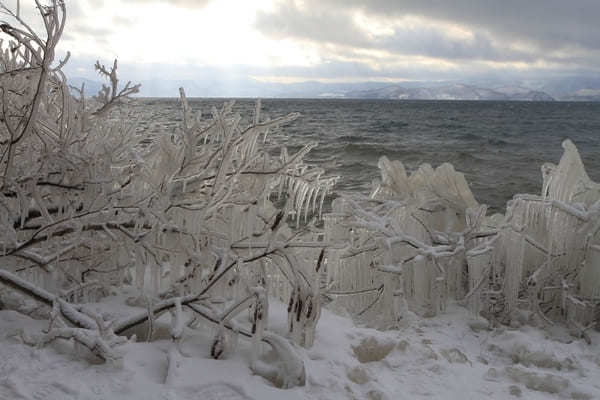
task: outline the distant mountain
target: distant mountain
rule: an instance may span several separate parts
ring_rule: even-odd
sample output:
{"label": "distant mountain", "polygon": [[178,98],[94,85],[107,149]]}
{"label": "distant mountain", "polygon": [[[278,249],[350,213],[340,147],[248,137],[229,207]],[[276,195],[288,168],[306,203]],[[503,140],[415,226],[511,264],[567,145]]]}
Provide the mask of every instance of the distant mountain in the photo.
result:
{"label": "distant mountain", "polygon": [[595,102],[600,101],[600,89],[581,89],[569,95],[562,98],[567,101],[591,101]]}
{"label": "distant mountain", "polygon": [[[141,84],[139,97],[179,97],[179,87],[184,87],[187,97],[216,97],[233,98],[237,97],[288,98],[343,98],[348,91],[358,91],[386,87],[388,83],[374,82],[348,83],[325,83],[314,81],[310,81],[295,83],[284,83],[264,82],[248,78],[238,77],[208,79],[166,80],[161,79],[134,81]],[[96,94],[102,83],[74,77],[70,82],[75,82],[76,86],[80,86],[82,81],[86,81],[86,95],[89,88],[94,88]]]}
{"label": "distant mountain", "polygon": [[463,84],[453,84],[444,86],[425,88],[407,88],[397,85],[393,85],[378,89],[359,91],[354,91],[346,93],[346,98],[381,99],[429,100],[510,100],[533,101],[551,101],[555,100],[551,96],[544,92],[531,90],[518,87],[506,87],[495,89],[482,88]]}
{"label": "distant mountain", "polygon": [[[545,90],[535,90],[518,85],[487,88],[479,86],[456,83],[424,82],[407,82],[400,85],[383,82],[327,83],[315,81],[292,83],[263,82],[258,80],[242,77],[228,77],[230,78],[208,79],[167,80],[162,79],[135,81],[143,84],[138,97],[179,97],[179,87],[184,87],[188,97],[219,97],[230,98],[234,97],[271,98],[335,98],[380,99],[433,100],[504,100],[527,101],[552,101],[556,99],[564,101],[600,101],[600,88],[596,86],[558,93],[552,96]],[[76,87],[85,84],[85,94],[89,97],[97,94],[102,86],[102,82],[80,77],[69,78],[69,84]]]}
{"label": "distant mountain", "polygon": [[543,91],[550,94],[557,99],[566,100],[570,98],[580,99],[581,95],[590,90],[600,90],[600,77],[592,78],[588,76],[585,77],[575,76],[570,77],[566,77],[551,79],[541,84],[536,85],[536,89]]}
{"label": "distant mountain", "polygon": [[507,96],[509,98],[506,100],[529,101],[552,101],[556,99],[547,93],[543,91],[533,90],[517,86],[502,86],[504,87],[495,88],[494,91],[501,93]]}

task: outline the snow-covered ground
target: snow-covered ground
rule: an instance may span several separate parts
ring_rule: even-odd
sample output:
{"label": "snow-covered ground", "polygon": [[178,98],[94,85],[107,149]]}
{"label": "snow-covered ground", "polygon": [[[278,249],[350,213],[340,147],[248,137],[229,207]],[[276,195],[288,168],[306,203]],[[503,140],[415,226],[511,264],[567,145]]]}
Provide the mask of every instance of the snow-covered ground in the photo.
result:
{"label": "snow-covered ground", "polygon": [[[229,399],[451,399],[545,399],[554,398],[577,399],[600,399],[600,334],[591,331],[592,346],[571,337],[561,328],[539,330],[527,323],[489,330],[486,322],[473,316],[465,308],[450,306],[446,314],[428,320],[411,315],[401,329],[384,332],[357,326],[348,318],[324,310],[318,326],[316,344],[309,350],[297,349],[304,359],[307,377],[305,386],[287,390],[276,388],[272,383],[253,373],[249,367],[251,344],[241,339],[236,349],[223,360],[214,360],[209,357],[211,331],[186,328],[182,349],[187,356],[182,359],[178,374],[166,385],[167,352],[171,345],[168,335],[169,316],[162,316],[153,342],[131,342],[120,347],[124,354],[123,365],[100,364],[75,351],[72,343],[61,341],[40,349],[21,343],[20,333],[24,330],[30,335],[45,328],[48,323],[6,310],[0,311],[0,399],[70,400],[75,399],[138,400]],[[113,316],[130,311],[122,303],[122,299],[113,296],[92,307],[110,311]],[[280,332],[285,327],[285,314],[281,303],[271,306],[270,329]]]}

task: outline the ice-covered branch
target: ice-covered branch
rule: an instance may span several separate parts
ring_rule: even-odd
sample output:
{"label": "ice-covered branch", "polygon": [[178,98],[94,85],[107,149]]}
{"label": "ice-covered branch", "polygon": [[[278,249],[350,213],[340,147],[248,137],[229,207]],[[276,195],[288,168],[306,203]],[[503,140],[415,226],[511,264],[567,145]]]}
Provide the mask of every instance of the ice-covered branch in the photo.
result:
{"label": "ice-covered branch", "polygon": [[117,60],[115,59],[112,66],[109,70],[97,60],[95,67],[96,70],[100,75],[109,80],[110,86],[103,85],[97,96],[94,98],[101,103],[101,107],[91,113],[92,115],[97,117],[108,113],[110,109],[118,105],[123,101],[129,98],[129,96],[139,92],[141,84],[132,85],[129,80],[126,84],[120,91],[118,87],[117,66]]}

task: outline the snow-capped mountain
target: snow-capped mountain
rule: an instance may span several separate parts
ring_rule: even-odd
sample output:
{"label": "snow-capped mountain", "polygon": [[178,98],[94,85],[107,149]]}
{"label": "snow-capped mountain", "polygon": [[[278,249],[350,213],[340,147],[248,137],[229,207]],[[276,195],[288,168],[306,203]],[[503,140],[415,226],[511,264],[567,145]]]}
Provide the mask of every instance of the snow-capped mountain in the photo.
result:
{"label": "snow-capped mountain", "polygon": [[531,90],[519,87],[505,87],[497,89],[482,88],[474,86],[462,84],[454,84],[439,87],[419,88],[407,88],[397,85],[393,85],[378,89],[348,92],[345,97],[352,98],[397,99],[426,100],[511,100],[534,101],[551,101],[555,100],[551,96],[544,92]]}

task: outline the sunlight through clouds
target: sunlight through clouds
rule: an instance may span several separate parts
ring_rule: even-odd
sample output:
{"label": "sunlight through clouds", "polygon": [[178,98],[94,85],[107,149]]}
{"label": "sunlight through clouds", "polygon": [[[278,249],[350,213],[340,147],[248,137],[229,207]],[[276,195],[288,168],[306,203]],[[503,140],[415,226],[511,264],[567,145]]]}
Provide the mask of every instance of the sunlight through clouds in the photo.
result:
{"label": "sunlight through clouds", "polygon": [[[451,4],[425,0],[380,0],[367,2],[356,0],[81,0],[71,0],[67,32],[61,45],[61,51],[71,50],[75,59],[93,65],[95,56],[107,60],[116,58],[143,76],[151,76],[151,72],[190,77],[225,76],[230,79],[281,82],[309,80],[325,81],[420,80],[432,82],[442,80],[464,81],[504,79],[509,76],[518,79],[565,77],[576,76],[595,81],[600,72],[600,27],[590,16],[600,14],[600,3],[587,4],[586,11],[557,0],[533,0],[525,4],[514,0],[487,6],[465,0],[457,0]],[[77,64],[73,70],[93,70]]]}
{"label": "sunlight through clouds", "polygon": [[163,63],[230,66],[238,64],[269,67],[289,65],[311,66],[320,60],[311,46],[303,46],[290,40],[273,40],[252,28],[257,10],[269,10],[270,1],[253,1],[243,2],[231,0],[209,2],[204,7],[188,8],[157,1],[147,1],[142,4],[108,0],[101,4],[90,1],[81,5],[82,13],[73,24],[77,32],[65,39],[63,47],[82,55],[101,53],[107,57],[117,57],[124,62],[145,63]]}

